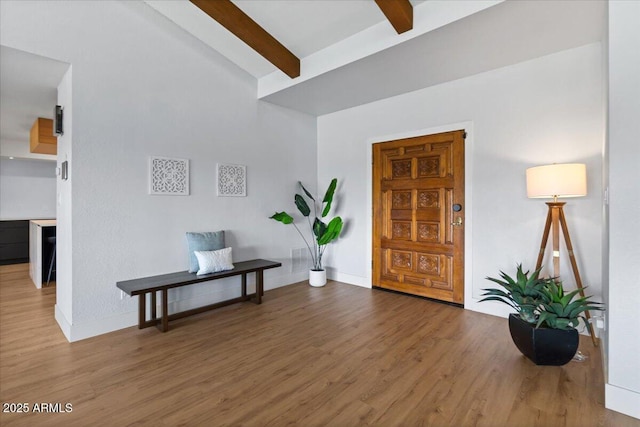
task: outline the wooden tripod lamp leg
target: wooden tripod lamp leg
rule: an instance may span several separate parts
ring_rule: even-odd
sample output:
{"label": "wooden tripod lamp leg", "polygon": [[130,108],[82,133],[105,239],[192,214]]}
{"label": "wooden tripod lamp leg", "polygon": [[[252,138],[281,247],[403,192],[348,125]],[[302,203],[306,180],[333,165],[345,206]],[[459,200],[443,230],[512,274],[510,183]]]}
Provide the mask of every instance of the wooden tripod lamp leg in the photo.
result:
{"label": "wooden tripod lamp leg", "polygon": [[[559,218],[562,229],[565,242],[568,252],[570,261],[578,290],[581,296],[585,297],[584,289],[576,261],[565,217],[562,207],[559,208]],[[598,342],[594,330],[593,325],[589,324],[588,327],[594,346],[598,347]],[[589,323],[591,318],[589,310],[584,313]]]}
{"label": "wooden tripod lamp leg", "polygon": [[536,270],[541,267],[545,252],[551,225],[552,219],[551,207],[549,207],[542,239],[540,246],[540,250],[538,256],[536,264]]}
{"label": "wooden tripod lamp leg", "polygon": [[550,230],[552,230],[553,260],[553,265],[554,277],[559,277],[559,266],[560,268],[559,259],[559,225],[560,211],[564,203],[548,202],[547,205],[549,207],[538,258],[536,264],[536,269],[539,269],[542,265],[543,260],[549,236]]}
{"label": "wooden tripod lamp leg", "polygon": [[553,265],[554,277],[559,279],[560,273],[560,254],[559,250],[560,246],[559,235],[559,212],[562,208],[562,206],[551,206],[552,224],[553,253],[552,251]]}

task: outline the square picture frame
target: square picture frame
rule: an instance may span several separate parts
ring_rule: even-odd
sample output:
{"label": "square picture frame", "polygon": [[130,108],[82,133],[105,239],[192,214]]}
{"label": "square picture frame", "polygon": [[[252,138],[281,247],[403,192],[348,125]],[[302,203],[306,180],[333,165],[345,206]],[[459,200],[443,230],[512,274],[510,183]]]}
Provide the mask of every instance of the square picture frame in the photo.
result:
{"label": "square picture frame", "polygon": [[246,166],[242,165],[218,163],[217,166],[217,196],[222,197],[245,197],[247,194],[247,183]]}
{"label": "square picture frame", "polygon": [[189,159],[172,158],[156,156],[151,156],[149,162],[149,194],[154,195],[189,195]]}

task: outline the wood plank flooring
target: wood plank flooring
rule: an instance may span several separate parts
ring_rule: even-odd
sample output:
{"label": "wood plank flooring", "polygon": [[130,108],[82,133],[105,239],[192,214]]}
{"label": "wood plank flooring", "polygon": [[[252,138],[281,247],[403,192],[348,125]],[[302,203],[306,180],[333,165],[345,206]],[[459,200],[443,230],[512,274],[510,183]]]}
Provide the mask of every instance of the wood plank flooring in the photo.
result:
{"label": "wood plank flooring", "polygon": [[585,363],[571,362],[563,367],[537,367],[520,355],[510,339],[506,320],[412,297],[331,282],[319,289],[300,283],[266,292],[263,304],[243,303],[175,321],[168,333],[134,327],[74,343],[68,343],[54,320],[55,287],[37,290],[29,280],[27,264],[0,267],[0,400],[2,404],[29,403],[32,412],[36,403],[72,404],[71,413],[0,413],[1,426],[442,426],[639,427],[640,421],[603,408],[603,377],[599,352],[586,336],[581,341],[581,351],[590,357]]}

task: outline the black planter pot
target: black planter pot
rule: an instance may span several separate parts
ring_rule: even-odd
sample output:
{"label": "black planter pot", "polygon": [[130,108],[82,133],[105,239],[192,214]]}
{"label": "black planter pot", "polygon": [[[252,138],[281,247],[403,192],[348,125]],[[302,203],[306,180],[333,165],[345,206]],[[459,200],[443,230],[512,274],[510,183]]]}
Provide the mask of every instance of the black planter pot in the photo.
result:
{"label": "black planter pot", "polygon": [[560,366],[569,362],[577,352],[579,341],[578,331],[574,329],[564,330],[545,328],[538,328],[524,321],[517,314],[510,314],[509,319],[509,328],[513,341],[521,353],[537,365],[543,365]]}

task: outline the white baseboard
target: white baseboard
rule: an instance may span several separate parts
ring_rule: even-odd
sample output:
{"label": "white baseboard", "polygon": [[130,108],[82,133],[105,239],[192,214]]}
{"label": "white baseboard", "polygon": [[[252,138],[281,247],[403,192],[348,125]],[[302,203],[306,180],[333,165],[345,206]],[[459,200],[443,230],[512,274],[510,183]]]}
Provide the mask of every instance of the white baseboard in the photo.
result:
{"label": "white baseboard", "polygon": [[612,385],[613,384],[605,383],[605,408],[639,419],[640,419],[640,393]]}
{"label": "white baseboard", "polygon": [[55,318],[67,340],[71,342],[71,326],[70,322],[66,318],[66,317],[59,308],[59,307],[56,303],[54,313],[55,311]]}
{"label": "white baseboard", "polygon": [[338,272],[330,272],[328,275],[329,279],[337,281],[344,283],[358,286],[367,288],[371,288],[371,282],[367,278]]}
{"label": "white baseboard", "polygon": [[55,310],[55,318],[59,325],[63,333],[69,342],[74,342],[111,332],[136,325],[138,320],[137,316],[137,312],[132,312],[119,314],[105,318],[91,320],[85,323],[71,324],[56,305]]}

